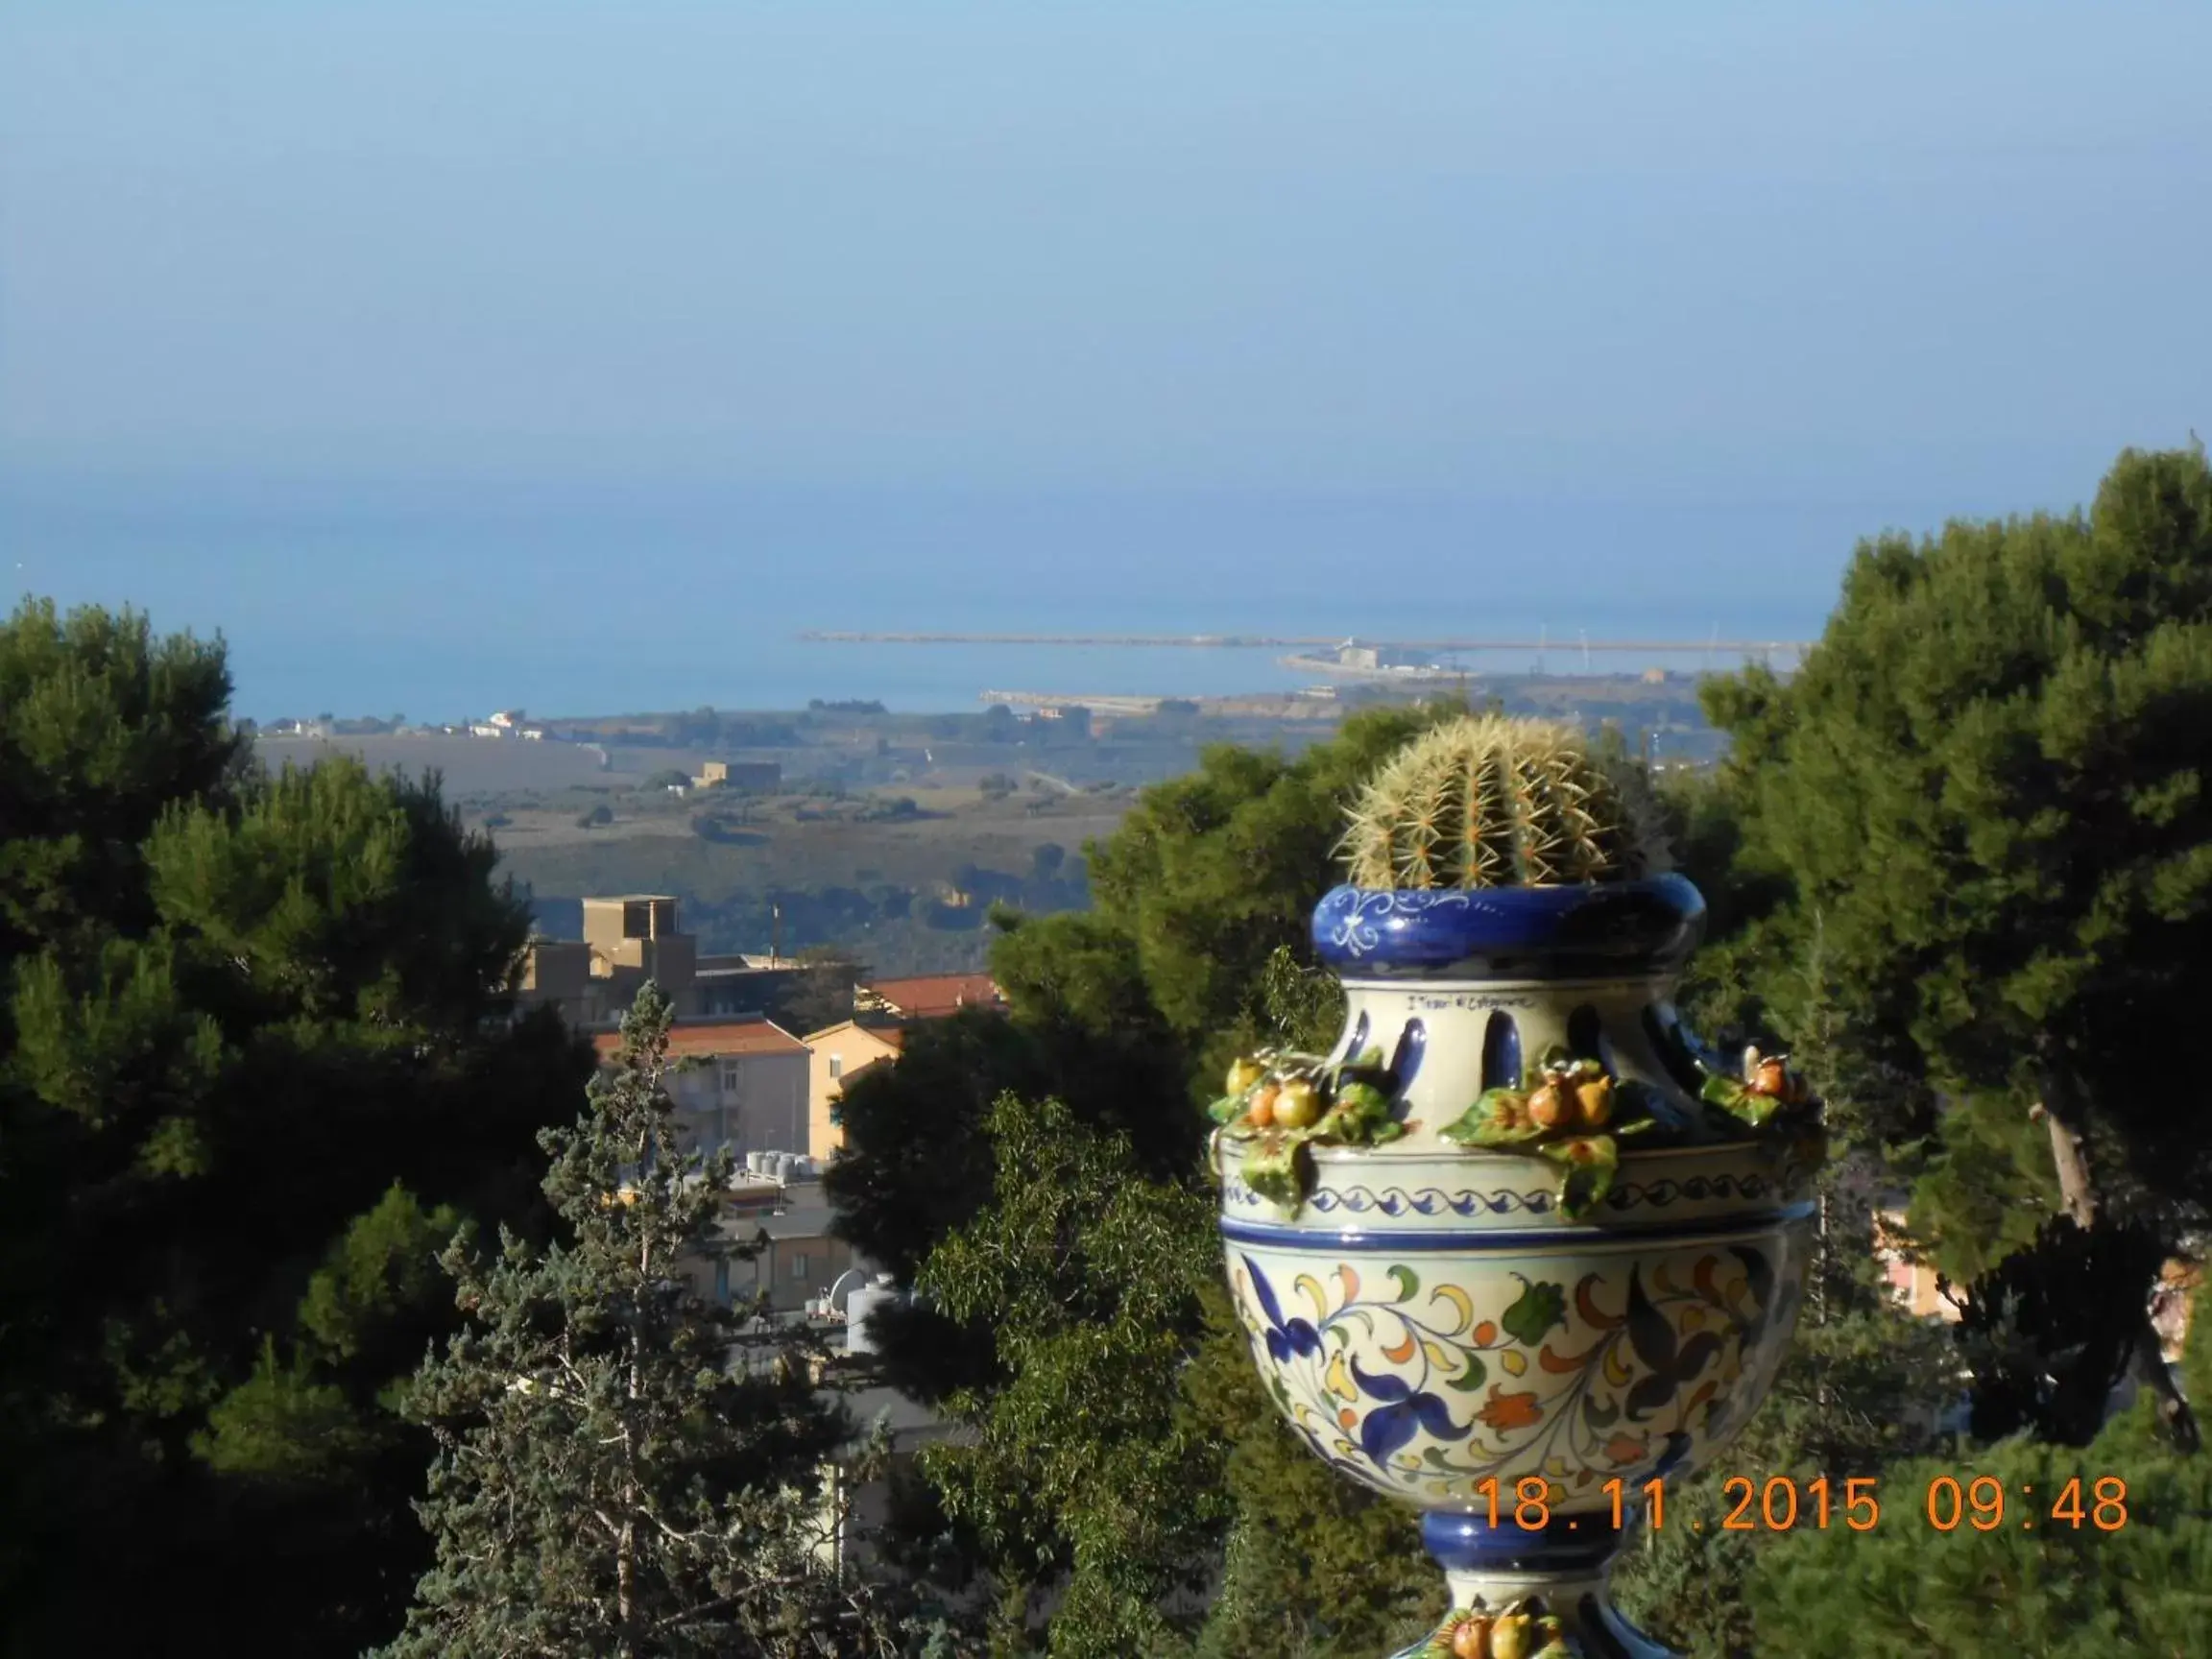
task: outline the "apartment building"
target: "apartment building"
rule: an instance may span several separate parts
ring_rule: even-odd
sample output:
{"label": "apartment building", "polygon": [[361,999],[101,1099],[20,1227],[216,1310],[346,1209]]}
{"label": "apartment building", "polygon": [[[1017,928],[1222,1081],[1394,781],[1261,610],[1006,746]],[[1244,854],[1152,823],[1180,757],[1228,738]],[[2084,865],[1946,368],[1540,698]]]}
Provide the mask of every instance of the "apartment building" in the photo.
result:
{"label": "apartment building", "polygon": [[873,1066],[896,1059],[902,1049],[905,1035],[902,1028],[848,1021],[806,1035],[804,1040],[809,1051],[809,1139],[805,1150],[816,1159],[827,1159],[845,1144],[843,1129],[834,1119],[836,1104],[850,1079]]}
{"label": "apartment building", "polygon": [[[804,1153],[807,1148],[809,1054],[801,1039],[764,1019],[679,1023],[671,1029],[669,1050],[672,1067],[665,1080],[687,1148],[710,1151],[725,1147],[739,1155],[754,1151]],[[603,1060],[611,1061],[619,1052],[622,1041],[618,1031],[600,1031],[593,1041]]]}

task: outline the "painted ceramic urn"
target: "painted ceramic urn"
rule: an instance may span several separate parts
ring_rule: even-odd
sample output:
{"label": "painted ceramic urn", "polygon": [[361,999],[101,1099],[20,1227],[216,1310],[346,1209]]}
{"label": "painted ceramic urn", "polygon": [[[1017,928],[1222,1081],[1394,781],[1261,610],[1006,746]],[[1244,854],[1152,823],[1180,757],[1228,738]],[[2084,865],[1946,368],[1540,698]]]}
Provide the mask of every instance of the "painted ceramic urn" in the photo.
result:
{"label": "painted ceramic urn", "polygon": [[1665,862],[1638,775],[1592,754],[1577,732],[1533,722],[1467,718],[1431,731],[1379,772],[1357,808],[1347,846],[1354,883],[1328,893],[1312,915],[1313,948],[1344,986],[1347,1025],[1328,1055],[1262,1051],[1231,1069],[1214,1144],[1228,1277],[1268,1392],[1299,1435],[1344,1476],[1420,1507],[1426,1543],[1451,1581],[1453,1611],[1437,1630],[1396,1659],[1642,1659],[1667,1652],[1625,1623],[1607,1599],[1609,1563],[1669,1482],[1712,1463],[1764,1397],[1791,1337],[1808,1258],[1812,1179],[1822,1154],[1817,1110],[1785,1062],[1751,1053],[1724,1068],[1684,1030],[1669,996],[1704,923],[1703,899]]}

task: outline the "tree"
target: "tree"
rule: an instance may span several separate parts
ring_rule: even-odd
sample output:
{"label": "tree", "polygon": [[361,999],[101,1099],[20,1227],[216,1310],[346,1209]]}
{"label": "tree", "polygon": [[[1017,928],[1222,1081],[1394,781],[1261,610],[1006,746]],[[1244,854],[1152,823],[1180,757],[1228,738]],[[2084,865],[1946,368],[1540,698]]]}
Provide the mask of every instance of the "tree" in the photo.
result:
{"label": "tree", "polygon": [[[2212,991],[2212,956],[2201,949],[2212,900],[2212,469],[2200,450],[2122,454],[2087,514],[1954,525],[1922,545],[1892,536],[1861,547],[1822,640],[1789,683],[1756,668],[1707,690],[1708,714],[1735,739],[1723,781],[1743,825],[1743,859],[1788,894],[1756,923],[1747,949],[1789,957],[1818,928],[1832,963],[1837,1015],[1860,1058],[1915,1082],[1880,1128],[1889,1142],[1923,1142],[1928,1172],[1981,1146],[1974,1103],[2002,1102],[2046,1130],[2048,1165],[2013,1169],[2010,1190],[2031,1196],[2050,1179],[2056,1204],[2083,1230],[2139,1223],[2167,1250],[2205,1223],[2212,1132],[2178,1086],[2177,1043]],[[2139,1379],[2158,1393],[2176,1443],[2194,1446],[2196,1426],[2158,1356],[2146,1307],[2131,1342]],[[1928,1234],[1966,1232],[1923,1184],[1914,1212]],[[1787,1032],[1804,1014],[1778,989],[1767,1012]],[[2149,1286],[2112,1280],[2105,1293],[2133,1303]]]}
{"label": "tree", "polygon": [[811,1032],[853,1020],[855,1008],[854,993],[865,967],[854,955],[840,947],[817,945],[805,948],[797,955],[803,971],[786,1005],[788,1014],[801,1032]]}
{"label": "tree", "polygon": [[[1783,1534],[1728,1530],[1722,1524],[1738,1507],[1729,1483],[1748,1479],[1762,1491],[1776,1477],[1801,1483],[1884,1478],[1899,1460],[1935,1451],[1960,1389],[1960,1356],[1941,1323],[1917,1317],[1899,1306],[1870,1247],[1886,1173],[1882,1148],[1868,1127],[1886,1113],[1901,1080],[1865,1064],[1835,1014],[1834,988],[1817,930],[1801,963],[1767,962],[1756,983],[1802,1010],[1793,1057],[1823,1096],[1832,1155],[1819,1179],[1819,1219],[1794,1339],[1767,1401],[1722,1457],[1687,1485],[1669,1488],[1666,1527],[1645,1530],[1622,1561],[1617,1580],[1623,1605],[1648,1629],[1700,1659],[1746,1659],[1767,1650],[1754,1628],[1747,1595]],[[1744,966],[1725,929],[1747,909],[1729,861],[1735,842],[1702,785],[1673,790],[1678,865],[1705,891],[1720,929],[1717,960],[1688,985],[1685,1007],[1694,1023],[1726,1017],[1745,992],[1731,976]]]}
{"label": "tree", "polygon": [[946,1407],[973,1437],[926,1448],[922,1458],[950,1518],[980,1539],[982,1556],[1004,1591],[993,1634],[998,1650],[1017,1650],[1040,1612],[1035,1593],[1047,1583],[1061,1593],[1046,1623],[1046,1651],[1059,1659],[1119,1659],[1126,1654],[1168,1655],[1183,1648],[1183,1633],[1162,1605],[1177,1592],[1198,1589],[1218,1503],[1219,1445],[1171,1385],[1199,1328],[1198,1285],[1218,1272],[1203,1197],[1189,1185],[1147,1179],[1124,1138],[1088,1128],[1058,1102],[1003,1095],[995,1102],[983,1128],[996,1155],[992,1203],[929,1255],[917,1285],[955,1323],[990,1323],[1006,1379],[1003,1385],[957,1390]]}
{"label": "tree", "polygon": [[546,1130],[540,1140],[553,1162],[543,1187],[568,1237],[540,1251],[508,1231],[495,1257],[480,1260],[464,1236],[442,1258],[469,1324],[422,1367],[409,1395],[409,1413],[432,1426],[440,1449],[423,1515],[438,1554],[391,1659],[524,1653],[771,1657],[895,1652],[863,1596],[844,1596],[819,1561],[836,1521],[820,1493],[820,1473],[849,1431],[792,1363],[732,1373],[735,1315],[694,1297],[676,1271],[684,1258],[714,1254],[732,1155],[679,1154],[674,1107],[663,1086],[671,1004],[649,984],[624,1020],[622,1052],[613,1077],[593,1079],[588,1114],[570,1130]]}
{"label": "tree", "polygon": [[[222,716],[228,685],[219,646],[152,637],[143,618],[28,605],[0,631],[0,1651],[163,1651],[179,1629],[224,1629],[241,1648],[350,1654],[394,1629],[423,1547],[408,1514],[427,1446],[387,1405],[386,1391],[452,1314],[425,1272],[456,1214],[537,1224],[530,1136],[589,1071],[589,1053],[549,1019],[512,1020],[507,983],[527,925],[522,905],[491,882],[495,853],[442,805],[436,781],[374,777],[348,759],[269,777],[252,766]],[[240,1562],[270,1569],[252,1597],[235,1593]]]}
{"label": "tree", "polygon": [[[2170,1456],[2150,1446],[2148,1427],[2123,1417],[2090,1449],[2080,1453],[2023,1441],[1897,1466],[1880,1483],[1881,1521],[1870,1530],[1798,1528],[1776,1538],[1748,1592],[1760,1651],[1824,1659],[1887,1659],[1898,1652],[2020,1655],[2028,1659],[2105,1659],[2114,1654],[2180,1655],[2212,1652],[2212,1468],[2204,1459]],[[1937,1533],[1927,1519],[1931,1499],[1943,1519],[1950,1516],[1950,1488],[1957,1483],[1962,1524]]]}

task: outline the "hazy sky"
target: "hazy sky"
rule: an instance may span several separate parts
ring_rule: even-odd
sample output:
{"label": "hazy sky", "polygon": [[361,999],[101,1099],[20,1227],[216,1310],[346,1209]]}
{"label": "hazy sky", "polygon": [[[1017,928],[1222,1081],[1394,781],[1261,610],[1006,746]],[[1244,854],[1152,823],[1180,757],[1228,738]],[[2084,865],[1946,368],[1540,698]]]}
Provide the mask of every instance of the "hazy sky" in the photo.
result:
{"label": "hazy sky", "polygon": [[[301,498],[330,546],[375,539],[345,503],[420,501],[444,551],[387,538],[392,569],[454,559],[469,516],[524,493],[573,524],[578,492],[636,502],[969,501],[950,539],[1000,569],[1008,511],[1098,527],[1130,502],[1208,501],[1122,575],[1235,599],[1234,572],[1280,556],[1288,589],[1324,596],[1353,551],[1383,565],[1474,542],[1480,503],[1561,504],[1561,541],[1469,572],[1511,589],[1669,581],[1734,589],[1768,577],[1793,618],[1828,593],[1857,530],[2083,498],[2119,446],[2212,431],[2212,5],[2173,3],[1520,4],[930,3],[149,3],[12,0],[0,8],[0,491],[17,496],[18,589],[160,601],[198,623],[202,596],[250,589],[239,536],[83,534],[88,498],[153,522]],[[1377,541],[1259,541],[1304,502],[1368,503]],[[894,573],[916,553],[877,528],[858,568]],[[1637,510],[1711,519],[1633,544]],[[317,592],[348,593],[354,558],[311,573]]]}

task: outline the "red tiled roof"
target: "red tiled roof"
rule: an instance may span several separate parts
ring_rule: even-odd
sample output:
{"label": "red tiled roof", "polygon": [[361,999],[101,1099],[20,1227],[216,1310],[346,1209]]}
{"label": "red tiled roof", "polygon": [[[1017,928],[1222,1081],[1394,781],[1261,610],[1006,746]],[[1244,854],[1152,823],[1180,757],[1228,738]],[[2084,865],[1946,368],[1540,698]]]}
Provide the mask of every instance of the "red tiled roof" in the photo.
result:
{"label": "red tiled roof", "polygon": [[[670,1030],[669,1053],[676,1056],[805,1053],[805,1044],[781,1027],[765,1020],[708,1021],[677,1025]],[[618,1032],[602,1032],[594,1036],[594,1045],[602,1058],[610,1058],[620,1051],[622,1040]]]}
{"label": "red tiled roof", "polygon": [[904,1017],[922,1019],[946,1017],[964,1007],[1003,1007],[1003,997],[988,974],[931,975],[877,980],[859,987],[864,994],[879,998]]}

